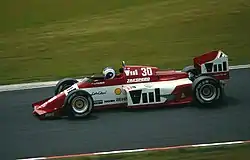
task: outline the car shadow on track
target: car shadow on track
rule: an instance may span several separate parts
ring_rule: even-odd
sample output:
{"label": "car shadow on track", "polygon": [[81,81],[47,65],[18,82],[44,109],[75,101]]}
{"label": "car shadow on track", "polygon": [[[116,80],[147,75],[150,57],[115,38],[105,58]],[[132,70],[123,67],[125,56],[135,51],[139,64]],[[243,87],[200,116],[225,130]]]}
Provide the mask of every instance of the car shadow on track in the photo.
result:
{"label": "car shadow on track", "polygon": [[194,105],[194,107],[196,107],[200,109],[221,109],[229,107],[236,106],[240,104],[240,100],[235,98],[236,97],[226,96],[225,96],[222,101],[216,104],[207,106],[198,105]]}
{"label": "car shadow on track", "polygon": [[233,97],[227,96],[225,96],[222,102],[221,102],[217,104],[205,106],[199,105],[195,103],[186,104],[182,105],[167,106],[159,107],[141,108],[116,108],[93,111],[95,112],[92,114],[98,113],[98,116],[101,116],[102,114],[109,113],[130,112],[132,113],[153,112],[158,112],[164,110],[177,110],[187,108],[207,109],[214,110],[222,109],[233,106],[236,106],[240,104],[240,100]]}

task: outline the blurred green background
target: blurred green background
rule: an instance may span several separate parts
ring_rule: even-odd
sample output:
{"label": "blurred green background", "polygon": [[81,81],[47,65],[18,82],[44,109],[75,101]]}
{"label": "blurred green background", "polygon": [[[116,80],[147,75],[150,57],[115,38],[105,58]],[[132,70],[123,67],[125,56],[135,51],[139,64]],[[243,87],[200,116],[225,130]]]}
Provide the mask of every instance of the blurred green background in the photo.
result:
{"label": "blurred green background", "polygon": [[169,68],[180,69],[187,65],[192,64],[192,58],[205,52],[215,49],[221,49],[229,55],[230,61],[230,65],[250,63],[250,0],[212,0],[208,1],[202,0],[109,0],[102,1],[98,0],[2,0],[0,7],[0,18],[1,22],[0,29],[0,84],[4,84],[35,81],[56,80],[64,77],[76,77],[94,72],[99,74],[105,66],[119,67],[123,59],[128,64],[137,64],[154,65],[163,68]]}

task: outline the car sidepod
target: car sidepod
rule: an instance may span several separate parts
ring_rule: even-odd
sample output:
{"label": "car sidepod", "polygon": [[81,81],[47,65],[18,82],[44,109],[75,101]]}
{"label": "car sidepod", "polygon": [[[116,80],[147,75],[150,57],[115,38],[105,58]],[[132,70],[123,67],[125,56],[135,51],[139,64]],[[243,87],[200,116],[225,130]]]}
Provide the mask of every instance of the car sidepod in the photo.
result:
{"label": "car sidepod", "polygon": [[172,104],[181,104],[188,103],[192,101],[192,82],[187,78],[183,78],[185,79],[182,79],[166,81],[155,82],[131,84],[123,86],[123,89],[126,91],[127,95],[127,105],[129,108],[136,107],[141,107],[154,106]]}

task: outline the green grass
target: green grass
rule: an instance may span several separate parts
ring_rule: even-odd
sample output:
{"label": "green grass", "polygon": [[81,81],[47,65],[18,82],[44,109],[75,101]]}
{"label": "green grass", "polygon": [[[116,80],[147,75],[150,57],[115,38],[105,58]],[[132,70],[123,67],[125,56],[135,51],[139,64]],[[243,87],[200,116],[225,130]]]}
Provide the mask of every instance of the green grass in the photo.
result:
{"label": "green grass", "polygon": [[87,73],[101,72],[102,68],[109,66],[119,67],[122,60],[124,60],[129,64],[136,64],[155,65],[164,68],[174,68],[178,69],[191,63],[193,57],[210,50],[217,49],[222,49],[230,56],[231,64],[244,64],[250,62],[250,23],[249,19],[250,15],[250,0],[212,0],[208,1],[202,0],[124,0],[120,1],[110,0],[70,0],[2,0],[0,7],[0,84],[58,79],[64,77],[73,77],[80,76]]}
{"label": "green grass", "polygon": [[250,158],[250,145],[248,144],[245,144],[241,145],[223,146],[213,147],[196,148],[180,149],[175,149],[164,151],[151,151],[135,153],[115,154],[110,155],[92,156],[83,157],[67,158],[62,158],[59,160],[249,160]]}

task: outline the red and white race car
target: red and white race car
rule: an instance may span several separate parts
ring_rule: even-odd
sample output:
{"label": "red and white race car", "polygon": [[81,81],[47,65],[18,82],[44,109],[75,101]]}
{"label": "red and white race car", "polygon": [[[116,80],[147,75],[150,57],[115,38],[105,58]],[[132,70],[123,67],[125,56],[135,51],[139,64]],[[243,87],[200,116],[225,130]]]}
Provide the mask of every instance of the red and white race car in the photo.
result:
{"label": "red and white race car", "polygon": [[55,95],[44,100],[32,104],[34,109],[33,114],[41,119],[45,119],[51,117],[57,117],[66,116],[70,118],[85,117],[91,114],[93,110],[97,108],[122,107],[133,108],[146,107],[169,106],[180,104],[185,104],[193,102],[196,102],[201,105],[212,105],[222,99],[223,95],[224,86],[229,78],[229,71],[228,56],[220,50],[209,52],[194,58],[192,66],[185,67],[182,71],[168,70],[161,70],[156,67],[148,66],[127,65],[123,62],[119,74],[116,74],[113,79],[105,79],[103,76],[99,77],[86,77],[80,81],[70,78],[65,78],[58,82],[55,89]]}

